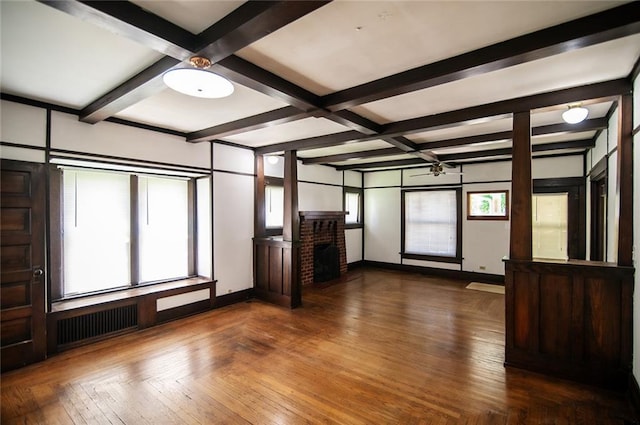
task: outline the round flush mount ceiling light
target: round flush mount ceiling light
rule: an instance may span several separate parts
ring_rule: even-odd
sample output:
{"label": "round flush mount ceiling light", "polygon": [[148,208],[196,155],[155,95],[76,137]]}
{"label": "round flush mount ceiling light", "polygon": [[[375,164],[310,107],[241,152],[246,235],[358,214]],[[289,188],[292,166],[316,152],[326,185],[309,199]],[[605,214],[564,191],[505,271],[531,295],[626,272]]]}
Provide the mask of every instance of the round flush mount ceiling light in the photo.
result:
{"label": "round flush mount ceiling light", "polygon": [[210,60],[202,57],[194,57],[189,60],[193,68],[179,68],[170,70],[163,75],[163,80],[166,85],[172,89],[181,93],[191,96],[203,98],[221,98],[226,97],[232,94],[234,90],[233,84],[225,78],[206,70],[211,66]]}
{"label": "round flush mount ceiling light", "polygon": [[266,157],[268,163],[272,165],[276,165],[279,161],[279,157],[278,156],[270,155]]}
{"label": "round flush mount ceiling light", "polygon": [[569,105],[568,109],[564,113],[563,111],[562,117],[564,121],[571,124],[575,124],[584,121],[588,115],[588,109],[583,107],[578,104],[573,105]]}

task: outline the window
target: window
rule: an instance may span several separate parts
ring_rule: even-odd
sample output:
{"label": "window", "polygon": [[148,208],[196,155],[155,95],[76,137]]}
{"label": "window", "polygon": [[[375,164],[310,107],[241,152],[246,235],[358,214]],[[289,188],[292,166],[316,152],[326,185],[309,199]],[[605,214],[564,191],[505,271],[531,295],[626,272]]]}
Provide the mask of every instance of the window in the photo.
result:
{"label": "window", "polygon": [[344,187],[343,194],[344,192],[344,210],[347,214],[345,216],[345,223],[347,228],[353,228],[362,227],[363,221],[363,190],[359,188]]}
{"label": "window", "polygon": [[[62,168],[61,176],[62,200],[62,272],[52,289],[53,300],[130,286],[185,278],[195,274],[196,267],[195,252],[204,253],[203,261],[198,261],[197,270],[206,269],[206,253],[210,251],[210,237],[194,238],[195,222],[199,220],[205,230],[210,229],[211,214],[210,207],[206,203],[210,202],[210,187],[208,178],[199,179],[197,191],[195,178],[168,176],[153,176],[121,171],[103,171],[73,168]],[[202,208],[195,209],[197,192],[202,195]],[[202,243],[202,249],[198,249],[198,242]]]}
{"label": "window", "polygon": [[265,177],[265,225],[267,235],[271,236],[281,234],[284,220],[284,186],[283,179],[272,177]]}
{"label": "window", "polygon": [[140,282],[149,282],[177,278],[183,278],[189,275],[189,222],[188,199],[188,181],[183,179],[139,176],[138,182],[139,279]]}
{"label": "window", "polygon": [[472,220],[509,220],[509,200],[508,191],[504,191],[467,192],[467,219]]}
{"label": "window", "polygon": [[63,230],[64,296],[115,288],[128,285],[131,281],[131,271],[130,252],[131,242],[130,235],[131,221],[129,192],[130,188],[129,176],[117,173],[73,170],[64,170],[63,202],[64,208]]}
{"label": "window", "polygon": [[559,259],[564,260],[568,259],[567,246],[568,248],[568,193],[548,193],[544,194],[534,194],[532,202],[532,254],[534,258],[553,259]]}
{"label": "window", "polygon": [[444,190],[403,191],[402,214],[402,254],[403,258],[461,263],[461,189]]}

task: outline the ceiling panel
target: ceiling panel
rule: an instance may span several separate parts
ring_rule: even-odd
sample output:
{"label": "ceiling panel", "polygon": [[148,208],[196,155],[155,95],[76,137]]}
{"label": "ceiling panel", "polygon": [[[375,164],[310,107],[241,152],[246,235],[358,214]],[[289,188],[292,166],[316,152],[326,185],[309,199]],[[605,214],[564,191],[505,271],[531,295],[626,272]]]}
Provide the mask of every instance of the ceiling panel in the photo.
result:
{"label": "ceiling panel", "polygon": [[234,93],[229,97],[216,99],[207,99],[188,96],[168,88],[153,96],[147,98],[118,113],[117,117],[173,129],[185,132],[190,132],[236,120],[287,106],[288,104],[237,84],[236,83]]}
{"label": "ceiling panel", "polygon": [[347,130],[343,126],[332,121],[322,118],[314,118],[313,117],[278,125],[264,128],[241,134],[223,138],[223,140],[240,144],[245,146],[256,147],[305,138],[341,132]]}
{"label": "ceiling panel", "polygon": [[264,64],[267,69],[319,95],[347,88],[499,42],[543,28],[607,9],[622,2],[550,2],[528,1],[506,2],[404,1],[334,1],[311,14],[241,50],[238,55],[254,63]]}
{"label": "ceiling panel", "polygon": [[378,123],[387,123],[490,103],[524,96],[626,77],[631,71],[640,53],[640,34],[577,50],[473,77],[354,107],[353,111]]}
{"label": "ceiling panel", "polygon": [[310,158],[324,156],[341,154],[365,151],[369,150],[387,148],[391,147],[390,144],[382,140],[372,140],[374,141],[348,143],[331,147],[300,151],[298,156],[304,158]]}
{"label": "ceiling panel", "polygon": [[180,0],[164,0],[160,1],[156,0],[132,0],[132,2],[145,9],[189,31],[194,34],[198,34],[244,3],[244,1],[240,0],[208,1]]}
{"label": "ceiling panel", "polygon": [[110,90],[162,57],[159,53],[131,41],[42,4],[31,1],[0,1],[0,33],[2,57],[0,72],[0,91],[73,108],[82,108],[98,97]]}

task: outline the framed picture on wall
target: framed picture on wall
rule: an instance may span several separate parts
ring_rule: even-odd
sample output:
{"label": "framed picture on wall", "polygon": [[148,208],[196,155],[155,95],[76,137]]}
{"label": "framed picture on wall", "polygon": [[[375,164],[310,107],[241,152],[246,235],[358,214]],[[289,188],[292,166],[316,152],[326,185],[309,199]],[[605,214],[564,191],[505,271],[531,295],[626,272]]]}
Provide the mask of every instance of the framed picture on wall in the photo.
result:
{"label": "framed picture on wall", "polygon": [[502,190],[499,191],[467,192],[467,220],[509,220],[509,194],[508,190]]}

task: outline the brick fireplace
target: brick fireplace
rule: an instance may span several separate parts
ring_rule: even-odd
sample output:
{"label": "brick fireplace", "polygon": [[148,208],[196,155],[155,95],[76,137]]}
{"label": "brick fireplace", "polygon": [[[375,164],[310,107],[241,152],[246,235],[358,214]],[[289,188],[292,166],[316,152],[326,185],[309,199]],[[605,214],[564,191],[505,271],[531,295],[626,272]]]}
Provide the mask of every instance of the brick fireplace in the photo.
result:
{"label": "brick fireplace", "polygon": [[345,212],[339,211],[301,211],[300,216],[300,281],[302,285],[308,285],[314,283],[314,261],[315,263],[315,279],[331,279],[322,273],[334,267],[332,264],[325,264],[327,262],[337,261],[337,277],[347,272],[346,248],[345,239]]}

